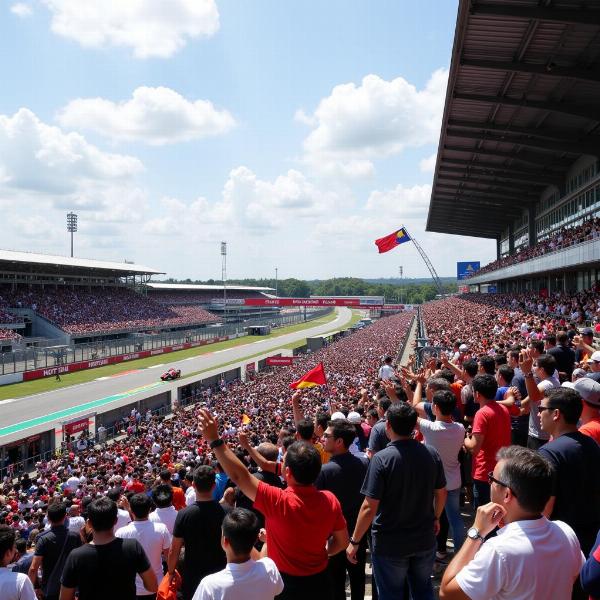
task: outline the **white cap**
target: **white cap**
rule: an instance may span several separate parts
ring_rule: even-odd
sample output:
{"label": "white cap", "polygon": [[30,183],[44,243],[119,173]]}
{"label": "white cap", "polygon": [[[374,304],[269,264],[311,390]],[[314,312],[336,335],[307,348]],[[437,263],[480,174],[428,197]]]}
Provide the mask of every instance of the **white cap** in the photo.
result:
{"label": "white cap", "polygon": [[468,346],[465,344],[461,344],[459,347],[459,351],[461,352],[465,352],[469,350]]}
{"label": "white cap", "polygon": [[354,424],[360,424],[362,420],[361,416],[358,412],[352,411],[348,414],[347,420],[351,423]]}
{"label": "white cap", "polygon": [[342,413],[338,411],[336,412],[334,412],[331,416],[331,420],[342,419],[346,419],[345,415]]}
{"label": "white cap", "polygon": [[600,351],[595,351],[591,356],[586,362],[600,362]]}

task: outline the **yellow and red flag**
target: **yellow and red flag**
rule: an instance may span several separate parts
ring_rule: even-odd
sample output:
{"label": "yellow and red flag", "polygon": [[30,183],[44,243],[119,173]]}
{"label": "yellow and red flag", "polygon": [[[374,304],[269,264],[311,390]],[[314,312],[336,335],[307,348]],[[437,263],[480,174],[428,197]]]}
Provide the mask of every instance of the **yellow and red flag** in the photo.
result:
{"label": "yellow and red flag", "polygon": [[242,417],[242,425],[247,425],[251,422],[251,418],[246,414],[244,413]]}
{"label": "yellow and red flag", "polygon": [[290,388],[295,389],[301,389],[313,387],[321,385],[326,385],[327,381],[323,365],[323,363],[320,363],[298,380],[290,384]]}
{"label": "yellow and red flag", "polygon": [[405,243],[411,240],[411,238],[403,226],[402,228],[382,238],[375,240],[375,244],[377,245],[379,253],[383,253],[388,251],[403,243]]}

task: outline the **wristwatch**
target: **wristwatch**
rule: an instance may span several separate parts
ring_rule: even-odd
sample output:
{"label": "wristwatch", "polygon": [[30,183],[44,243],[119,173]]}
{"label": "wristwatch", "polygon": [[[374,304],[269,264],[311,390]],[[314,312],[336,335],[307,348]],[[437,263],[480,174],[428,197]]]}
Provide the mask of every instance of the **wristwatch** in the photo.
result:
{"label": "wristwatch", "polygon": [[479,540],[483,542],[485,541],[485,538],[481,536],[478,529],[474,527],[471,527],[467,532],[467,537],[475,541],[475,540]]}
{"label": "wristwatch", "polygon": [[349,542],[351,545],[356,546],[360,545],[360,541],[356,541],[351,537],[350,536]]}
{"label": "wristwatch", "polygon": [[225,443],[223,439],[221,438],[217,438],[219,439],[214,440],[209,444],[210,448],[214,450],[215,449],[218,447],[222,446]]}

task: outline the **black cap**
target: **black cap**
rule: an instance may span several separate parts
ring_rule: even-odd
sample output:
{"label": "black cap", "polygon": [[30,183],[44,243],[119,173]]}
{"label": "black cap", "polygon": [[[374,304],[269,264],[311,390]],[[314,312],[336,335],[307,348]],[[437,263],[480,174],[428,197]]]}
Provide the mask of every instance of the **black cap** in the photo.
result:
{"label": "black cap", "polygon": [[585,336],[593,336],[594,334],[594,333],[593,329],[587,327],[583,329],[581,333]]}

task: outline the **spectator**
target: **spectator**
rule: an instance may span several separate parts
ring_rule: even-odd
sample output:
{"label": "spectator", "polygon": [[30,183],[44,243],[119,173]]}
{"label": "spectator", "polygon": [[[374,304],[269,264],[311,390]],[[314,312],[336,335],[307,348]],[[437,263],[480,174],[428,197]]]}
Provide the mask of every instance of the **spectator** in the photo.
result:
{"label": "spectator", "polygon": [[203,577],[221,570],[226,565],[226,557],[221,545],[221,527],[225,512],[212,496],[215,485],[215,471],[211,466],[203,465],[194,470],[192,486],[196,497],[195,502],[178,512],[174,527],[172,544],[168,559],[168,573],[172,576],[177,566],[181,549],[185,547],[182,575],[183,580],[182,589],[183,600],[190,600]]}
{"label": "spectator", "polygon": [[8,565],[14,561],[17,550],[15,546],[16,533],[12,528],[6,525],[0,525],[0,597],[3,600],[36,600],[36,595],[32,583],[25,573],[7,569]]}
{"label": "spectator", "polygon": [[43,532],[37,538],[35,554],[29,570],[29,577],[34,587],[38,588],[38,572],[41,567],[42,579],[40,585],[44,600],[58,600],[60,589],[60,578],[66,561],[72,551],[81,545],[81,540],[79,534],[70,531],[65,527],[66,507],[63,502],[54,502],[48,506],[47,516],[50,523],[50,529]]}
{"label": "spectator", "polygon": [[597,600],[600,596],[600,531],[589,556],[580,573],[580,579],[583,590],[590,595],[590,600]]}
{"label": "spectator", "polygon": [[149,514],[149,520],[154,523],[163,523],[172,536],[177,513],[177,511],[172,503],[173,499],[173,489],[170,485],[161,484],[154,487],[152,491],[152,499],[157,509]]}
{"label": "spectator", "polygon": [[579,431],[593,438],[596,442],[600,444],[600,384],[588,378],[582,378],[575,381],[573,388],[579,393],[582,398],[583,402],[582,414],[581,414]]}
{"label": "spectator", "polygon": [[578,538],[583,552],[587,557],[594,543],[596,533],[600,528],[600,479],[590,475],[596,472],[600,459],[600,446],[590,437],[577,430],[577,424],[582,412],[582,399],[577,391],[564,388],[549,390],[542,400],[538,410],[542,429],[554,438],[540,449],[543,456],[548,459],[555,469],[555,485],[550,499],[544,512],[550,519],[564,521],[573,528]]}
{"label": "spectator", "polygon": [[227,566],[221,571],[205,577],[201,582],[192,600],[271,600],[284,590],[283,580],[274,562],[269,558],[265,557],[255,560],[250,557],[259,532],[258,520],[252,511],[241,508],[235,508],[223,519],[221,543],[227,557]]}
{"label": "spectator", "polygon": [[288,487],[284,490],[269,486],[251,476],[246,468],[218,435],[217,423],[207,410],[199,410],[201,432],[213,450],[223,468],[230,478],[265,516],[266,522],[268,553],[279,569],[285,585],[281,600],[311,599],[318,600],[328,600],[332,597],[327,567],[327,558],[343,550],[348,542],[347,528],[339,502],[331,492],[317,490],[314,485],[320,471],[321,465],[319,454],[312,444],[301,442],[292,443],[285,455],[284,472]]}
{"label": "spectator", "polygon": [[547,354],[553,356],[556,362],[556,367],[562,380],[570,381],[575,363],[575,353],[569,346],[569,339],[566,332],[560,332],[555,338],[557,345],[547,351]]}
{"label": "spectator", "polygon": [[592,379],[600,384],[600,351],[595,351],[587,361],[587,363],[592,371],[586,375],[587,377]]}
{"label": "spectator", "polygon": [[136,574],[141,577],[145,591],[154,594],[158,587],[157,578],[140,543],[135,539],[122,539],[114,537],[113,528],[117,521],[117,506],[111,499],[104,497],[93,500],[87,508],[89,522],[93,532],[93,542],[85,545],[71,552],[66,562],[63,573],[60,600],[73,600],[77,591],[79,600],[105,600],[109,598],[116,600],[134,600],[136,596]]}
{"label": "spectator", "polygon": [[389,439],[387,435],[386,424],[386,420],[385,416],[391,404],[391,400],[385,396],[380,398],[377,403],[377,412],[379,419],[373,426],[370,433],[367,451],[367,455],[370,459],[378,452],[387,446]]}
{"label": "spectator", "polygon": [[379,368],[378,375],[379,379],[383,380],[387,380],[395,378],[395,371],[392,365],[393,361],[392,356],[386,356],[384,360],[384,364]]}
{"label": "spectator", "polygon": [[[514,600],[567,600],[571,595],[571,589],[584,561],[575,532],[562,521],[549,521],[541,514],[552,492],[552,466],[533,450],[517,446],[500,449],[498,460],[490,477],[492,502],[478,507],[474,523],[461,550],[448,567],[443,575],[440,592],[441,600],[465,599],[484,600],[507,598]],[[483,541],[499,525],[498,535]]]}
{"label": "spectator", "polygon": [[[138,541],[142,547],[149,561],[158,582],[161,580],[163,575],[163,556],[166,561],[171,544],[171,535],[164,523],[153,522],[148,519],[152,502],[149,496],[144,493],[133,494],[129,500],[130,510],[134,518],[131,523],[115,532],[115,537],[123,539],[133,539]],[[144,582],[138,574],[136,578],[136,596],[138,600],[152,600],[156,597],[155,593],[146,590]]]}
{"label": "spectator", "polygon": [[507,409],[496,402],[497,382],[491,374],[476,375],[472,383],[475,400],[481,407],[475,415],[473,423],[472,433],[465,438],[464,446],[473,456],[472,467],[474,506],[482,506],[490,501],[490,485],[486,475],[493,470],[496,463],[496,454],[501,447],[510,445],[511,437],[511,428],[510,417]]}
{"label": "spectator", "polygon": [[[346,523],[349,535],[354,531],[359,510],[363,500],[361,490],[367,469],[367,459],[353,455],[349,450],[356,436],[356,427],[344,419],[331,420],[323,436],[323,446],[331,457],[330,461],[322,467],[316,482],[317,489],[330,491],[339,500]],[[346,600],[346,572],[349,579],[352,600],[363,600],[365,593],[365,573],[367,542],[365,535],[358,545],[355,562],[348,561],[345,553],[341,552],[329,558],[328,568],[330,572],[333,588],[332,600]]]}
{"label": "spectator", "polygon": [[394,600],[403,596],[405,583],[407,579],[413,597],[422,600],[434,599],[430,577],[435,557],[436,535],[439,530],[439,522],[446,496],[446,483],[442,462],[436,450],[411,438],[417,421],[417,413],[413,407],[405,403],[393,403],[386,413],[386,431],[391,443],[371,459],[362,490],[365,497],[359,513],[355,528],[346,552],[349,560],[355,563],[360,542],[372,523],[372,559],[379,600]]}

